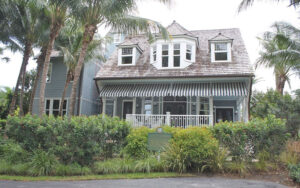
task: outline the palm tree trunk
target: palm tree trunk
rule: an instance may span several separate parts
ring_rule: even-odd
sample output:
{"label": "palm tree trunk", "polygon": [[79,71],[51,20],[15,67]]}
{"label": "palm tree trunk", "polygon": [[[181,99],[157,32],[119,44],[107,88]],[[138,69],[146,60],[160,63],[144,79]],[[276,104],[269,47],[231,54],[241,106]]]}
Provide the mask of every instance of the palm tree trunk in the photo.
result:
{"label": "palm tree trunk", "polygon": [[26,43],[24,54],[25,63],[22,71],[22,83],[20,95],[19,106],[20,107],[19,116],[24,116],[23,102],[24,96],[24,90],[26,78],[26,70],[28,63],[31,51],[32,45],[29,41],[28,43]]}
{"label": "palm tree trunk", "polygon": [[67,89],[71,79],[71,73],[69,70],[68,72],[64,88],[62,95],[61,102],[60,100],[59,115],[62,116],[63,116],[63,106],[64,102]]}
{"label": "palm tree trunk", "polygon": [[276,91],[280,93],[282,96],[283,94],[284,88],[286,80],[285,76],[283,75],[279,75],[277,74],[275,79],[276,83]]}
{"label": "palm tree trunk", "polygon": [[94,35],[96,31],[97,27],[96,25],[86,25],[85,28],[81,50],[78,60],[78,62],[75,68],[73,84],[72,85],[70,100],[69,111],[68,113],[69,117],[73,116],[74,114],[76,99],[76,93],[79,80],[79,79],[81,72],[88,46],[93,39]]}
{"label": "palm tree trunk", "polygon": [[45,112],[44,105],[45,107],[45,94],[46,82],[48,71],[50,60],[51,53],[54,45],[55,40],[59,33],[61,28],[62,28],[62,25],[54,23],[52,23],[51,28],[51,30],[49,40],[47,47],[45,59],[43,66],[42,76],[41,78],[40,85],[40,89],[39,98],[40,96],[39,105],[39,115],[41,119],[42,117]]}
{"label": "palm tree trunk", "polygon": [[[17,101],[19,90],[19,86],[21,81],[23,81],[22,77],[25,77],[23,75],[24,69],[26,74],[26,67],[28,63],[29,57],[31,52],[30,50],[28,54],[28,45],[25,45],[25,49],[24,51],[22,63],[18,77],[14,92],[11,103],[9,109],[9,114],[12,115],[14,114],[15,109]],[[30,47],[31,49],[31,46]]]}
{"label": "palm tree trunk", "polygon": [[32,110],[33,102],[35,95],[38,83],[42,70],[43,66],[42,65],[45,59],[46,50],[46,46],[43,46],[41,50],[41,54],[39,56],[37,60],[37,72],[35,78],[34,83],[31,94],[30,98],[29,107],[28,113],[31,114],[32,114]]}

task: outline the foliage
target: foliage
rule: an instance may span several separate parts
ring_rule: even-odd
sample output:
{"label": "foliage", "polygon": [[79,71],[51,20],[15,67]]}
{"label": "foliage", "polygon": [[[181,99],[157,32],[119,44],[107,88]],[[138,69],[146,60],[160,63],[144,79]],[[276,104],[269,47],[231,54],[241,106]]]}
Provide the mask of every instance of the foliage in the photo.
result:
{"label": "foliage", "polygon": [[294,181],[298,183],[300,183],[300,163],[296,164],[292,164],[288,165],[289,175],[293,180]]}
{"label": "foliage", "polygon": [[127,143],[126,147],[124,149],[125,153],[129,155],[130,157],[142,159],[140,158],[147,158],[145,157],[149,156],[149,152],[147,148],[147,141],[148,133],[154,132],[154,130],[146,127],[141,127],[139,128],[133,129],[129,134],[126,139]]}
{"label": "foliage", "polygon": [[106,174],[123,173],[127,173],[134,172],[134,161],[129,159],[120,159],[116,158],[118,159],[112,159],[101,162],[96,162],[94,166],[93,171],[97,174]]}
{"label": "foliage", "polygon": [[35,150],[33,153],[31,164],[31,168],[33,175],[41,176],[50,175],[54,173],[54,170],[57,163],[58,163],[54,155],[49,152],[46,152],[42,150]]}
{"label": "foliage", "polygon": [[209,129],[205,128],[192,127],[185,129],[180,129],[174,134],[169,146],[163,157],[167,168],[171,170],[174,170],[181,173],[190,170],[195,170],[200,171],[202,167],[210,163],[215,157],[218,150],[218,141],[214,138],[212,133]]}
{"label": "foliage", "polygon": [[[10,88],[6,87],[7,88],[1,88],[0,86],[0,119],[6,119],[7,116],[9,112],[9,106],[11,102],[12,98],[13,92]],[[2,127],[2,122],[1,125]]]}
{"label": "foliage", "polygon": [[286,126],[289,133],[294,137],[296,137],[300,128],[300,97],[292,98],[292,96],[287,93],[283,95],[281,95],[277,92],[273,90],[269,90],[265,93],[254,92],[253,95],[251,102],[251,109],[250,107],[251,115],[252,117],[256,117],[263,118],[269,114],[274,114],[277,118],[286,119]]}
{"label": "foliage", "polygon": [[249,168],[246,162],[244,161],[232,161],[234,162],[230,162],[229,165],[228,163],[226,168],[229,172],[234,173],[236,173],[240,175],[240,176],[244,176],[248,173],[249,169]]}
{"label": "foliage", "polygon": [[55,175],[60,176],[73,176],[84,175],[88,175],[92,173],[90,168],[86,167],[81,167],[81,166],[77,164],[73,164],[65,165],[63,164],[59,164],[55,166]]}
{"label": "foliage", "polygon": [[273,166],[270,162],[271,158],[271,154],[265,151],[260,151],[262,152],[259,152],[257,156],[258,162],[254,163],[255,168],[257,171],[261,171],[263,172],[268,170],[268,169],[273,167]]}
{"label": "foliage", "polygon": [[8,118],[6,132],[7,136],[17,142],[28,151],[32,151],[39,148],[48,151],[52,151],[58,158],[62,162],[66,164],[75,163],[82,165],[87,165],[93,163],[95,157],[112,157],[113,153],[118,153],[125,144],[125,139],[129,132],[130,128],[127,123],[116,118],[98,116],[80,117],[74,117],[70,120],[66,119],[50,117],[45,116],[42,120],[36,116],[25,115],[25,117],[21,118],[14,116]]}
{"label": "foliage", "polygon": [[255,155],[262,151],[265,151],[277,155],[283,150],[288,137],[286,133],[285,123],[282,119],[277,119],[273,116],[269,115],[264,119],[254,118],[248,123],[234,122],[223,122],[215,125],[212,129],[215,137],[219,140],[220,144],[228,149],[233,157],[233,160],[248,160],[252,159]]}
{"label": "foliage", "polygon": [[4,160],[8,163],[20,163],[28,161],[28,159],[30,156],[28,152],[23,149],[20,145],[16,143],[11,140],[1,139],[1,136],[0,139],[0,158]]}
{"label": "foliage", "polygon": [[142,172],[146,173],[155,172],[160,172],[164,171],[164,166],[162,162],[158,161],[156,157],[154,156],[150,156],[144,159],[139,159],[141,160],[136,161],[135,168],[135,172]]}

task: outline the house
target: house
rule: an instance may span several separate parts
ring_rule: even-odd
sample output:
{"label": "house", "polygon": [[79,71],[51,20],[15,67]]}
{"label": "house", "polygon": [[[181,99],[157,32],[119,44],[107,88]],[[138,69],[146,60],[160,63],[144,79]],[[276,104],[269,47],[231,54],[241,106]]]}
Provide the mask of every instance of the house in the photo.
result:
{"label": "house", "polygon": [[179,126],[199,125],[207,124],[212,125],[216,122],[223,121],[248,121],[249,115],[249,101],[251,94],[252,78],[254,74],[240,31],[235,28],[231,29],[199,30],[189,31],[175,21],[167,27],[171,40],[165,40],[158,35],[154,42],[149,43],[147,36],[143,35],[128,36],[112,32],[108,34],[114,37],[113,43],[108,46],[109,59],[96,74],[95,78],[102,104],[102,113],[111,116],[118,116],[129,121],[135,126],[145,125],[154,127],[164,124]]}
{"label": "house", "polygon": [[[100,67],[100,63],[96,61],[91,61],[84,64],[80,79],[76,96],[75,115],[95,115],[100,113],[100,102],[95,82],[93,79]],[[45,111],[47,115],[51,115],[58,116],[59,112],[60,103],[63,91],[65,85],[67,72],[67,68],[63,61],[63,57],[58,51],[54,51],[51,55],[51,60],[49,66],[45,91]],[[39,80],[33,103],[33,114],[38,114],[39,110],[39,94],[40,82]],[[63,108],[63,112],[65,115],[69,112],[67,106],[69,105],[71,90],[72,82],[68,86],[67,90]]]}

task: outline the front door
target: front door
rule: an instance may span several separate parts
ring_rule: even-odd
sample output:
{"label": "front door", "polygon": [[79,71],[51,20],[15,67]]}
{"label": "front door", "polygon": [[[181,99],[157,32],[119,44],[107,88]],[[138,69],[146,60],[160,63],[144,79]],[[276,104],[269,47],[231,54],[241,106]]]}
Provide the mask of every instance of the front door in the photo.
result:
{"label": "front door", "polygon": [[123,119],[126,119],[126,114],[132,114],[133,110],[132,112],[133,108],[133,102],[131,101],[124,101],[123,104],[123,114],[122,115]]}
{"label": "front door", "polygon": [[223,121],[233,121],[233,108],[216,108],[216,118],[215,120],[217,123]]}

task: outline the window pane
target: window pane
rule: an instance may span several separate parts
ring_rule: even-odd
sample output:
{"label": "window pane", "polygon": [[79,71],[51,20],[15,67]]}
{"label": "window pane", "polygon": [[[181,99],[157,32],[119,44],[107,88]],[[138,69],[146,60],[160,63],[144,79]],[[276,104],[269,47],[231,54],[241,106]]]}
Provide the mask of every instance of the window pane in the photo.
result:
{"label": "window pane", "polygon": [[151,104],[146,104],[145,106],[145,110],[151,110]]}
{"label": "window pane", "polygon": [[67,102],[67,100],[64,100],[63,109],[64,110],[66,110]]}
{"label": "window pane", "polygon": [[60,100],[53,100],[53,110],[57,109],[58,111],[59,108]]}
{"label": "window pane", "polygon": [[180,67],[180,56],[174,56],[174,67]]}
{"label": "window pane", "polygon": [[46,109],[48,109],[49,111],[50,107],[50,100],[47,100],[46,103]]}
{"label": "window pane", "polygon": [[164,51],[168,51],[169,47],[168,45],[162,45],[162,50]]}
{"label": "window pane", "polygon": [[53,114],[56,118],[59,114],[59,111],[57,110],[53,110]]}
{"label": "window pane", "polygon": [[132,56],[128,56],[126,57],[122,57],[122,64],[132,64]]}
{"label": "window pane", "polygon": [[162,57],[162,67],[168,67],[168,56],[164,57]]}
{"label": "window pane", "polygon": [[227,43],[216,43],[215,46],[215,51],[227,51]]}
{"label": "window pane", "polygon": [[168,51],[162,51],[162,55],[168,55]]}
{"label": "window pane", "polygon": [[192,46],[191,45],[187,45],[187,51],[191,52]]}
{"label": "window pane", "polygon": [[132,48],[122,48],[122,55],[131,55],[132,53]]}
{"label": "window pane", "polygon": [[186,53],[186,58],[187,60],[191,60],[191,53]]}
{"label": "window pane", "polygon": [[180,44],[174,44],[174,50],[180,50]]}
{"label": "window pane", "polygon": [[227,52],[224,52],[220,53],[215,53],[215,60],[218,61],[225,60],[226,62],[227,58]]}

